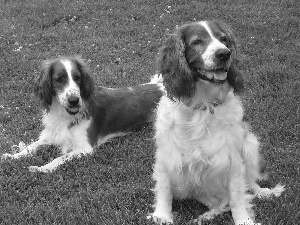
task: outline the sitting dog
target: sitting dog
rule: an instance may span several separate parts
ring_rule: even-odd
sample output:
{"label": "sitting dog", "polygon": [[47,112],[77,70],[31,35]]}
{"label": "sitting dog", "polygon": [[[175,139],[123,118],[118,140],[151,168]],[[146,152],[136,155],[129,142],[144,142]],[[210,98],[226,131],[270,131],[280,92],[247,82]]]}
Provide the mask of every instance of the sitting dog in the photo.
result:
{"label": "sitting dog", "polygon": [[180,27],[166,39],[158,60],[166,94],[161,99],[158,106],[155,126],[156,130],[156,158],[153,177],[156,182],[154,212],[148,218],[159,224],[168,223],[173,223],[172,210],[172,198],[194,198],[209,207],[209,211],[200,216],[194,221],[198,223],[205,219],[211,219],[225,211],[231,210],[235,224],[254,224],[254,217],[250,202],[256,195],[267,197],[274,194],[278,197],[285,188],[278,184],[274,189],[262,188],[255,182],[263,177],[260,171],[260,163],[259,142],[256,137],[251,131],[247,122],[243,121],[244,111],[241,101],[237,95],[243,90],[243,80],[236,67],[236,42],[232,31],[225,23],[212,21],[200,21],[186,24]]}
{"label": "sitting dog", "polygon": [[159,100],[162,95],[161,85],[161,79],[157,77],[152,77],[152,82],[133,87],[115,88],[109,88],[98,86],[95,88],[88,67],[80,57],[62,57],[45,61],[42,66],[42,72],[37,80],[35,88],[35,95],[39,98],[44,110],[43,111],[42,118],[44,129],[41,133],[38,140],[24,148],[21,152],[14,154],[3,154],[1,159],[15,159],[35,153],[39,146],[44,145],[58,145],[61,149],[62,155],[42,167],[34,166],[29,167],[30,171],[50,172],[56,169],[60,165],[73,158],[92,153],[94,146],[101,144],[111,138],[131,132],[154,119],[153,114]]}

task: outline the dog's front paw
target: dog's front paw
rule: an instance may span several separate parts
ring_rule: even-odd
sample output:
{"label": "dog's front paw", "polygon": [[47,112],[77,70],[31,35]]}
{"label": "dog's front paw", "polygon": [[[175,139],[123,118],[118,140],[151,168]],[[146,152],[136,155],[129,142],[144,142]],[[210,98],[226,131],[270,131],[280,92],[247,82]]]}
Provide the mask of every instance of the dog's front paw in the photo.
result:
{"label": "dog's front paw", "polygon": [[273,195],[277,196],[276,197],[280,196],[283,191],[285,190],[284,186],[283,186],[279,184],[278,184],[273,188],[272,189],[266,188],[261,188],[256,194],[258,198],[268,198],[272,196]]}
{"label": "dog's front paw", "polygon": [[29,171],[32,172],[40,172],[47,173],[52,172],[50,170],[42,167],[35,166],[32,166],[28,167]]}
{"label": "dog's front paw", "polygon": [[18,145],[14,145],[10,147],[12,152],[14,153],[14,154],[19,152],[25,149],[26,148],[26,144],[25,143],[21,141]]}
{"label": "dog's front paw", "polygon": [[29,166],[28,168],[30,172],[40,172],[40,167],[36,166]]}
{"label": "dog's front paw", "polygon": [[214,209],[213,209],[209,211],[205,213],[204,213],[201,215],[196,219],[190,220],[188,223],[188,225],[192,225],[196,224],[197,225],[201,225],[203,221],[210,220],[214,218],[221,213],[219,212],[221,211]]}
{"label": "dog's front paw", "polygon": [[8,153],[6,153],[2,155],[1,158],[2,162],[4,160],[8,160],[13,158],[13,155]]}
{"label": "dog's front paw", "polygon": [[157,224],[162,225],[174,224],[173,223],[172,216],[164,215],[164,216],[156,214],[153,214],[146,217],[148,218],[146,219],[151,220]]}
{"label": "dog's front paw", "polygon": [[261,225],[261,223],[256,223],[251,219],[249,218],[247,219],[235,222],[236,225]]}
{"label": "dog's front paw", "polygon": [[218,209],[212,209],[209,211],[204,213],[197,218],[200,220],[210,220],[214,218],[222,212]]}
{"label": "dog's front paw", "polygon": [[285,190],[284,185],[278,184],[272,189],[271,188],[272,193],[277,197],[281,195],[281,193]]}

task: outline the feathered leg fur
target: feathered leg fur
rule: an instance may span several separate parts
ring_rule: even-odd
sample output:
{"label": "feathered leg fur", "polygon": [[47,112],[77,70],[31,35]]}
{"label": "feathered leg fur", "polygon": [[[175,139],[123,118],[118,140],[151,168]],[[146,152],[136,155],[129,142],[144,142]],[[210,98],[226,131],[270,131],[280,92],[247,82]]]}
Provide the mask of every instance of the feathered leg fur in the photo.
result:
{"label": "feathered leg fur", "polygon": [[31,156],[32,154],[36,153],[37,150],[39,146],[47,144],[47,141],[45,139],[41,138],[42,136],[38,139],[38,140],[25,147],[26,148],[21,148],[20,146],[21,142],[18,147],[20,151],[21,152],[15,153],[17,154],[12,154],[6,153],[1,156],[1,160],[12,159],[19,159],[21,157]]}
{"label": "feathered leg fur", "polygon": [[229,204],[232,214],[233,220],[234,220],[236,225],[250,225],[254,224],[251,207],[250,200],[251,200],[251,196],[246,194],[247,187],[245,179],[245,169],[244,165],[238,170],[234,171],[231,175],[229,183],[229,193],[230,197]]}
{"label": "feathered leg fur", "polygon": [[155,164],[154,172],[153,176],[156,181],[156,185],[154,191],[156,196],[155,197],[156,201],[154,205],[155,211],[149,216],[146,218],[151,219],[158,224],[169,224],[167,223],[173,224],[172,211],[172,204],[173,196],[171,188],[171,183],[169,175],[164,170],[164,168],[159,168],[159,165]]}
{"label": "feathered leg fur", "polygon": [[89,145],[85,145],[87,146],[83,149],[85,150],[80,149],[74,150],[73,151],[59,157],[55,159],[49,163],[40,167],[38,166],[30,166],[29,169],[32,172],[53,172],[59,166],[63,164],[67,161],[71,160],[75,157],[76,158],[80,158],[82,155],[91,154],[93,150],[91,146]]}
{"label": "feathered leg fur", "polygon": [[255,135],[249,132],[250,133],[247,133],[243,143],[243,159],[245,163],[246,169],[246,181],[248,182],[249,186],[253,191],[255,196],[268,198],[269,197],[273,194],[276,196],[278,196],[285,190],[283,185],[278,184],[273,188],[272,189],[266,188],[262,188],[256,183],[257,181],[262,179],[262,175],[260,174],[259,167],[260,160],[259,157],[259,142],[255,136]]}

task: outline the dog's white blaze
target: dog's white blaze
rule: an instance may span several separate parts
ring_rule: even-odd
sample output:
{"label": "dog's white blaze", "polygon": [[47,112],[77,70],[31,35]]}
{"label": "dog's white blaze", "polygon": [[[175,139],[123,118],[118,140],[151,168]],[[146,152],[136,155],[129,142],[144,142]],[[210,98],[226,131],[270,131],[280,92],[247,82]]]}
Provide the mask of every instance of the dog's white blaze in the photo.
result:
{"label": "dog's white blaze", "polygon": [[80,87],[76,84],[78,83],[74,82],[72,75],[72,69],[73,67],[71,62],[67,60],[60,61],[64,66],[67,72],[68,77],[68,81],[64,89],[61,93],[58,93],[58,98],[60,102],[63,106],[67,107],[68,103],[68,97],[71,96],[75,96],[79,98],[79,105],[83,104],[82,103],[82,100],[80,96]]}
{"label": "dog's white blaze", "polygon": [[222,49],[229,49],[215,37],[212,32],[206,21],[202,21],[198,23],[203,26],[209,34],[211,38],[211,41],[204,53],[202,54],[202,58],[204,63],[206,67],[214,67],[215,63],[214,62],[214,55],[217,50]]}

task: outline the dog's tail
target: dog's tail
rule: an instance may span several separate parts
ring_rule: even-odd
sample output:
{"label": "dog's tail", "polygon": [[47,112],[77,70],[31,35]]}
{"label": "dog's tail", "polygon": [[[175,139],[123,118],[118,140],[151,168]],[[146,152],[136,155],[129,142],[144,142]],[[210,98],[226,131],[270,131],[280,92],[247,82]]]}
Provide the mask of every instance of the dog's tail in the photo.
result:
{"label": "dog's tail", "polygon": [[149,83],[152,84],[161,84],[162,86],[163,80],[163,79],[161,75],[162,74],[154,74],[156,75],[152,76]]}
{"label": "dog's tail", "polygon": [[252,133],[248,133],[246,137],[245,137],[243,149],[243,156],[246,168],[246,178],[250,187],[253,191],[255,196],[262,197],[269,197],[272,195],[279,196],[285,189],[283,185],[277,184],[274,188],[268,189],[270,188],[261,188],[256,182],[257,180],[266,179],[266,174],[261,174],[260,167],[259,141],[257,139]]}

